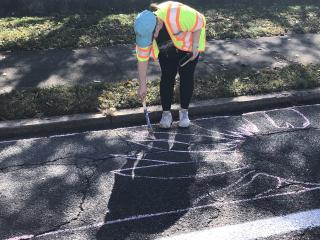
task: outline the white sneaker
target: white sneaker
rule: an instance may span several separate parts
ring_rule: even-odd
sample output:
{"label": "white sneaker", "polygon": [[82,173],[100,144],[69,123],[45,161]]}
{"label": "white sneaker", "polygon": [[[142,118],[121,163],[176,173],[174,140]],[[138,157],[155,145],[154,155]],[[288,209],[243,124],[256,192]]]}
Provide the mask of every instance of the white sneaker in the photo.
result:
{"label": "white sneaker", "polygon": [[188,128],[190,125],[190,121],[188,115],[188,110],[186,109],[181,109],[179,112],[179,127],[184,128]]}
{"label": "white sneaker", "polygon": [[160,127],[162,128],[169,129],[171,126],[173,121],[171,112],[169,111],[163,111],[162,116],[160,123]]}

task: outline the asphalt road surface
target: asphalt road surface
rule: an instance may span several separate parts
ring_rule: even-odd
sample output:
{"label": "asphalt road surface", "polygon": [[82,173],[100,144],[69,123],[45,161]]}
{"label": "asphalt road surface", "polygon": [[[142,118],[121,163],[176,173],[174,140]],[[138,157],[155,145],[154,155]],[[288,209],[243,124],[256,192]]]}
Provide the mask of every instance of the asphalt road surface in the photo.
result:
{"label": "asphalt road surface", "polygon": [[193,119],[190,129],[178,129],[176,123],[170,131],[164,131],[155,127],[154,135],[150,135],[144,126],[57,136],[0,142],[0,239],[39,239],[43,240],[60,239],[74,240],[79,239],[115,240],[134,239],[150,239],[173,240],[191,239],[238,240],[261,239],[275,240],[320,239],[320,105],[305,106],[248,113],[237,116],[224,116]]}

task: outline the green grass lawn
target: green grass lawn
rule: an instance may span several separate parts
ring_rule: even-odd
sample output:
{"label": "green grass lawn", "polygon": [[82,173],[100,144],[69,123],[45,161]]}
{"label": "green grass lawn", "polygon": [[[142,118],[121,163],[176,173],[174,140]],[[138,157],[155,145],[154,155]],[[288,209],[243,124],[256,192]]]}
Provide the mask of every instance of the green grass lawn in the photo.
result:
{"label": "green grass lawn", "polygon": [[[86,113],[103,112],[110,115],[115,109],[119,109],[141,107],[141,104],[137,97],[138,81],[126,81],[128,82],[109,84],[101,83],[70,87],[64,86],[57,86],[49,88],[38,88],[27,90],[15,90],[9,93],[0,95],[0,120],[8,120],[41,117],[80,113]],[[316,65],[305,65],[294,64],[280,69],[265,69],[258,71],[249,71],[238,73],[230,71],[209,76],[198,76],[195,81],[195,87],[193,101],[210,99],[222,97],[233,97],[245,95],[277,92],[285,90],[300,89],[308,89],[320,87],[320,64]],[[160,104],[159,89],[159,81],[150,81],[148,84],[148,93],[147,100],[149,105],[155,105]],[[179,102],[179,91],[175,91],[175,102]],[[176,84],[176,90],[179,89],[179,84]]]}
{"label": "green grass lawn", "polygon": [[[17,18],[13,17],[5,18],[0,18],[0,50],[26,50],[39,49],[62,48],[100,47],[134,42],[134,34],[132,25],[137,12],[122,14],[112,14],[105,12],[98,11],[93,13],[76,14],[64,16],[32,17],[27,17]],[[208,39],[245,38],[268,36],[276,36],[291,32],[296,33],[320,33],[320,3],[301,3],[297,5],[292,4],[290,0],[283,0],[280,2],[269,6],[265,5],[261,6],[257,5],[241,5],[228,7],[224,6],[212,6],[208,4],[197,8],[207,17],[207,33]]]}
{"label": "green grass lawn", "polygon": [[[122,44],[134,43],[133,22],[137,12],[111,14],[107,12],[99,11],[92,13],[87,13],[58,16],[32,17],[16,17],[0,18],[0,50],[7,51],[45,49],[51,49],[91,47],[98,47]],[[64,86],[56,86],[49,88],[36,88],[24,90],[15,90],[9,93],[0,95],[0,120],[8,120],[41,117],[80,113],[101,112],[109,114],[118,109],[139,107],[141,105],[136,94],[139,82],[133,81],[123,83],[107,84],[101,83],[70,87]],[[288,33],[320,33],[320,3],[309,1],[302,1],[298,4],[293,4],[294,0],[280,0],[277,4],[251,5],[245,4],[215,6],[209,3],[198,8],[207,17],[207,35],[209,39],[246,38],[266,36],[276,36]],[[217,73],[209,76],[198,76],[196,80],[193,101],[224,97],[233,97],[245,95],[278,92],[283,90],[320,88],[320,65],[305,65],[294,64],[280,69],[266,69],[258,71],[245,71],[238,73],[230,71]],[[159,81],[148,82],[148,104],[155,105],[160,103],[159,92]],[[174,102],[178,102],[178,90]]]}

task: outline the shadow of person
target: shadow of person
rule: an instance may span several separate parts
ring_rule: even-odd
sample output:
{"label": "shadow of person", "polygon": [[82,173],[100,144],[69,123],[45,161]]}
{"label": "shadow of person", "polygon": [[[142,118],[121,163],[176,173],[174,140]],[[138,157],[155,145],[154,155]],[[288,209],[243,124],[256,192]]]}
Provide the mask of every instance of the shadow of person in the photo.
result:
{"label": "shadow of person", "polygon": [[152,143],[154,148],[145,153],[143,157],[139,161],[135,159],[133,160],[128,158],[126,163],[119,172],[115,174],[115,182],[108,205],[109,211],[105,218],[105,224],[99,230],[96,236],[98,240],[150,239],[155,234],[159,233],[173,225],[182,216],[186,213],[191,205],[188,191],[190,186],[194,181],[196,170],[196,165],[191,158],[189,152],[189,145],[191,140],[190,129],[180,129],[175,132],[154,133],[156,138]]}

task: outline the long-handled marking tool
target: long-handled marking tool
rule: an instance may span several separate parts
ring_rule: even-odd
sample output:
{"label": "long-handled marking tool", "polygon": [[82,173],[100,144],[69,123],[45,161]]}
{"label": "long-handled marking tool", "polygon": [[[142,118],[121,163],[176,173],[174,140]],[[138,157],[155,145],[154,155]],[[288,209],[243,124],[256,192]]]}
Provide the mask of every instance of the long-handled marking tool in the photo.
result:
{"label": "long-handled marking tool", "polygon": [[187,53],[179,62],[180,67],[184,67],[185,65],[191,61],[192,57],[192,53]]}
{"label": "long-handled marking tool", "polygon": [[146,120],[149,133],[153,133],[153,129],[151,124],[150,121],[149,115],[146,105],[146,100],[143,100],[143,106],[145,118]]}

